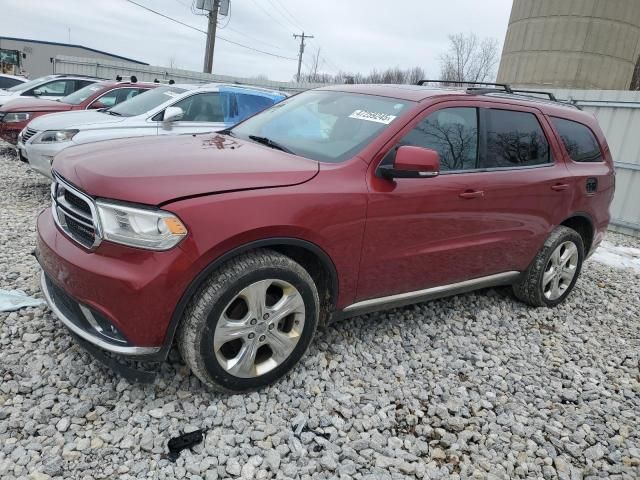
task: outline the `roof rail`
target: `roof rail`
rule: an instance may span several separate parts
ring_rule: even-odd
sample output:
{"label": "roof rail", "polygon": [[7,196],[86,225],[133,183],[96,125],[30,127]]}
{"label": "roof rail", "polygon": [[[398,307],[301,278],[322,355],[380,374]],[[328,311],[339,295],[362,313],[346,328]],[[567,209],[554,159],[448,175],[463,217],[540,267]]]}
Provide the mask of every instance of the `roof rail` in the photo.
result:
{"label": "roof rail", "polygon": [[[555,102],[558,102],[558,100],[553,93],[545,91],[532,90],[518,89],[514,89],[513,88],[512,93],[521,94],[525,94],[525,95],[526,96],[541,95],[546,95],[551,100]],[[534,94],[532,95],[526,95],[526,94]]]}
{"label": "roof rail", "polygon": [[[417,82],[417,85],[421,86],[427,83],[453,84],[460,85],[474,85],[471,87],[467,88],[467,91],[472,91],[477,94],[479,90],[483,93],[487,92],[493,92],[500,89],[505,92],[512,93],[512,89],[508,84],[498,83],[471,81],[439,80],[430,80],[424,79]],[[498,87],[496,88],[482,88],[472,87],[476,85],[486,87]]]}

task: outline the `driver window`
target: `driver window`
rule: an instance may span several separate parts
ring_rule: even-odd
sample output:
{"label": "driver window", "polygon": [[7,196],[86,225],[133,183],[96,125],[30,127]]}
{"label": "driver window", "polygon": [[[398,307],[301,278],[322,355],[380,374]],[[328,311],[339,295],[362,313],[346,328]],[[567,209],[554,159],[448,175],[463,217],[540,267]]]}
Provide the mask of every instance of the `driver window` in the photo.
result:
{"label": "driver window", "polygon": [[218,92],[211,93],[206,93],[196,94],[182,100],[172,106],[182,108],[184,114],[181,121],[204,122],[224,122],[224,112]]}
{"label": "driver window", "polygon": [[432,113],[424,119],[412,130],[387,154],[382,163],[386,165],[393,163],[397,148],[404,145],[417,146],[434,150],[438,152],[440,157],[441,172],[468,170],[477,168],[478,146],[478,128],[477,109],[468,107],[445,108]]}
{"label": "driver window", "polygon": [[30,91],[33,96],[36,90],[39,91],[39,94],[45,96],[51,96],[62,97],[72,92],[73,88],[73,80],[57,80],[35,88]]}

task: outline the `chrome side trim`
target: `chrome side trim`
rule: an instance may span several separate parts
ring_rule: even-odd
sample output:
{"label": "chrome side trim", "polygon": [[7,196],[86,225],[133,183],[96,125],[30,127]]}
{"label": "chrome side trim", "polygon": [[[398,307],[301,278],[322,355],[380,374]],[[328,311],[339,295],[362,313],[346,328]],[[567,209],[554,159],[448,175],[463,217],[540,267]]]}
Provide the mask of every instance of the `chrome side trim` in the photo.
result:
{"label": "chrome side trim", "polygon": [[477,289],[510,284],[520,276],[520,272],[514,271],[509,271],[447,285],[439,286],[421,290],[360,301],[346,307],[343,312],[347,313],[356,312],[362,310],[372,310],[390,308],[418,302],[431,300],[447,296],[463,293]]}
{"label": "chrome side trim", "polygon": [[71,320],[62,313],[53,300],[46,284],[44,271],[42,272],[40,280],[41,290],[49,307],[62,323],[75,334],[90,343],[102,349],[116,354],[129,355],[149,355],[157,353],[161,350],[161,346],[155,347],[130,347],[118,346],[110,344],[75,325]]}

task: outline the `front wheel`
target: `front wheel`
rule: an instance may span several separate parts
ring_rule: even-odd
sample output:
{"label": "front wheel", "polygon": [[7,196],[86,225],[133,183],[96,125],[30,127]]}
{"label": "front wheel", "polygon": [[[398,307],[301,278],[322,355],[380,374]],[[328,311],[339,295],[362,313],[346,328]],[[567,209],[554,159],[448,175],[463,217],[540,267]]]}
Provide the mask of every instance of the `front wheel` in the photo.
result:
{"label": "front wheel", "polygon": [[238,392],[253,390],[272,383],[287,373],[304,354],[315,332],[319,315],[319,298],[315,284],[306,270],[287,256],[268,250],[258,250],[232,259],[215,272],[195,296],[187,309],[178,333],[178,346],[183,358],[196,376],[210,388],[221,391]]}
{"label": "front wheel", "polygon": [[551,234],[522,277],[513,287],[514,292],[517,298],[530,305],[552,307],[564,301],[574,287],[581,270],[584,257],[584,245],[581,237],[575,230],[560,225]]}

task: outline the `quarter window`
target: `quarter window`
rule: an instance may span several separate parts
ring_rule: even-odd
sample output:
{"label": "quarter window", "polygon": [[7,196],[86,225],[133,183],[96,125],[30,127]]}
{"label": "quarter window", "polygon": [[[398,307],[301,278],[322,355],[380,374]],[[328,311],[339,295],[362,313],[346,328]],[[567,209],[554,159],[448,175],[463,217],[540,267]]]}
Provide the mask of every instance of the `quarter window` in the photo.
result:
{"label": "quarter window", "polygon": [[550,150],[548,142],[538,120],[534,114],[526,112],[519,112],[507,110],[490,109],[486,111],[486,154],[480,163],[480,168],[502,168],[509,167],[530,166],[546,164],[551,162]]}
{"label": "quarter window", "polygon": [[440,157],[440,171],[455,171],[475,169],[477,164],[478,150],[478,121],[476,108],[461,107],[459,108],[447,108],[434,112],[421,121],[417,126],[406,135],[385,159],[383,163],[391,163],[398,147],[406,145],[423,147],[437,151]]}
{"label": "quarter window", "polygon": [[589,128],[580,123],[560,118],[552,117],[551,120],[557,130],[564,145],[571,159],[577,162],[599,162],[603,161],[603,156],[595,136]]}

